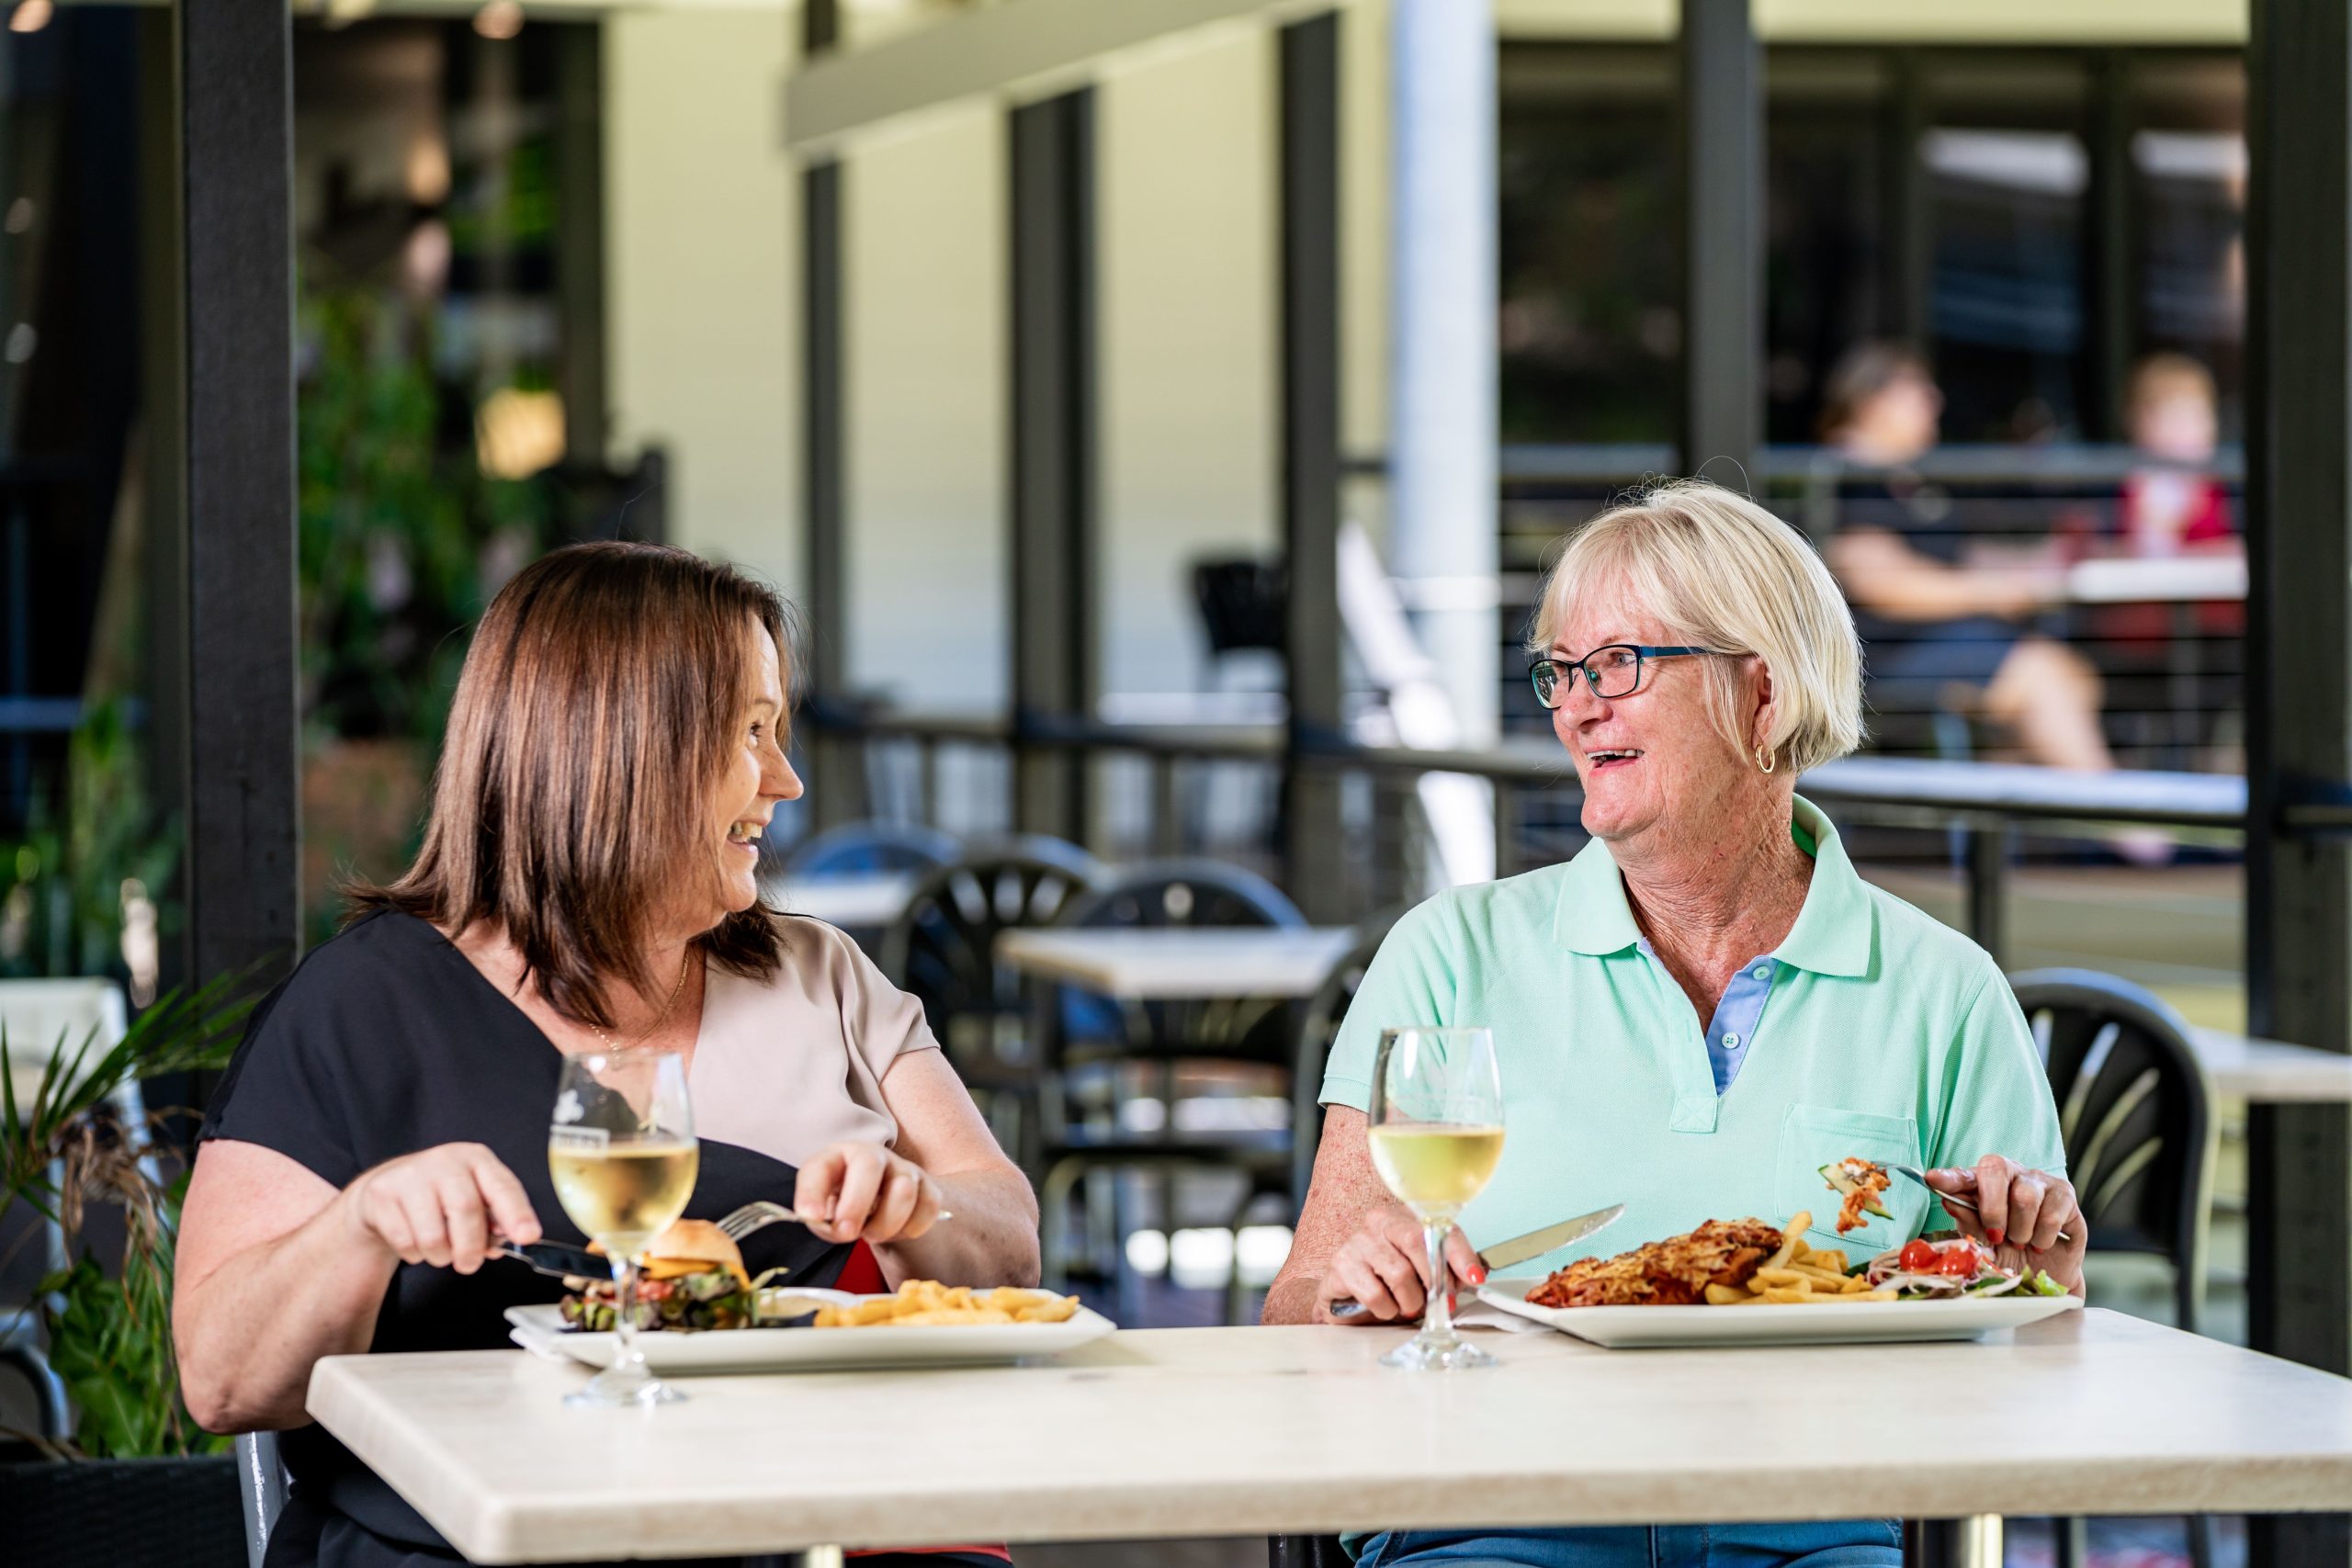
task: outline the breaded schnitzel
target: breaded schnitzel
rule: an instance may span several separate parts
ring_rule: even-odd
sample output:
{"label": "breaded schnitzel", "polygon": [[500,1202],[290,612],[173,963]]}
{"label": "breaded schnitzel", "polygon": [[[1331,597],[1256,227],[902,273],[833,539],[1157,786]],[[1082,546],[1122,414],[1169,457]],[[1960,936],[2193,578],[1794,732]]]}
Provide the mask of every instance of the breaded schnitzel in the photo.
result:
{"label": "breaded schnitzel", "polygon": [[1781,1247],[1784,1235],[1780,1228],[1751,1218],[1726,1222],[1710,1220],[1690,1233],[1649,1243],[1612,1258],[1579,1259],[1555,1272],[1526,1298],[1532,1304],[1551,1307],[1620,1305],[1687,1305],[1703,1303],[1707,1285],[1745,1285],[1759,1265]]}

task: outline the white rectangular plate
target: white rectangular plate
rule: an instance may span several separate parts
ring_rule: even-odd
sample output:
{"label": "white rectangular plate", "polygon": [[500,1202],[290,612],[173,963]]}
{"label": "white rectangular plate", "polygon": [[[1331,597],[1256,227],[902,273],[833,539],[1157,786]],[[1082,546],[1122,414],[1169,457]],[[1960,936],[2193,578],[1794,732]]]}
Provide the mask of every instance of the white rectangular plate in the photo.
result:
{"label": "white rectangular plate", "polygon": [[[1063,1353],[1115,1331],[1116,1325],[1082,1305],[1073,1317],[1061,1323],[826,1329],[786,1327],[698,1332],[648,1332],[637,1337],[650,1368],[662,1376],[1001,1363]],[[612,1361],[615,1341],[610,1332],[576,1332],[564,1329],[559,1306],[544,1304],[509,1307],[504,1314],[517,1343],[536,1351],[550,1351],[599,1369]],[[866,1299],[830,1291],[801,1289],[787,1293],[837,1303]]]}
{"label": "white rectangular plate", "polygon": [[1530,1304],[1523,1297],[1542,1282],[1538,1279],[1492,1280],[1477,1292],[1481,1300],[1506,1313],[1550,1326],[1597,1345],[1614,1348],[1887,1343],[1968,1339],[1996,1330],[2017,1328],[2080,1307],[2078,1297],[2003,1297],[1931,1301],[1861,1301],[1818,1305],[1769,1303],[1752,1306],[1642,1306],[1551,1308]]}

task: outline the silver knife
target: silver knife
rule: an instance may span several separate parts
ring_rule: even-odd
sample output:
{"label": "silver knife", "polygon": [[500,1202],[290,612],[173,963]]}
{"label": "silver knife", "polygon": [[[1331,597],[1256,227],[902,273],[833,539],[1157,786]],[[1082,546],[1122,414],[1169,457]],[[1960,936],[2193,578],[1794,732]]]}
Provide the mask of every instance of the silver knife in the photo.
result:
{"label": "silver knife", "polygon": [[497,1254],[524,1263],[537,1272],[553,1277],[582,1277],[600,1280],[611,1277],[609,1258],[561,1243],[544,1241],[525,1246],[501,1241]]}
{"label": "silver knife", "polygon": [[[1624,1204],[1618,1203],[1498,1242],[1476,1253],[1490,1272],[1501,1270],[1584,1239],[1615,1222],[1624,1212]],[[1366,1307],[1351,1297],[1334,1301],[1329,1314],[1334,1323],[1348,1323],[1366,1314]]]}

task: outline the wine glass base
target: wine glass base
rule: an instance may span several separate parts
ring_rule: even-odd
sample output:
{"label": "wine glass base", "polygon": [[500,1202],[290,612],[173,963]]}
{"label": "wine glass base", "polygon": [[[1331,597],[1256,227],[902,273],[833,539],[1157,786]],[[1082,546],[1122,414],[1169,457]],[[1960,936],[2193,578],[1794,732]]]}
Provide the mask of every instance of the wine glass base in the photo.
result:
{"label": "wine glass base", "polygon": [[619,1379],[608,1371],[598,1374],[581,1389],[563,1397],[566,1407],[602,1409],[633,1408],[681,1402],[689,1397],[682,1391],[661,1380],[641,1374]]}
{"label": "wine glass base", "polygon": [[1495,1357],[1453,1335],[1436,1338],[1421,1333],[1379,1359],[1382,1366],[1418,1371],[1458,1371],[1490,1367],[1499,1364]]}

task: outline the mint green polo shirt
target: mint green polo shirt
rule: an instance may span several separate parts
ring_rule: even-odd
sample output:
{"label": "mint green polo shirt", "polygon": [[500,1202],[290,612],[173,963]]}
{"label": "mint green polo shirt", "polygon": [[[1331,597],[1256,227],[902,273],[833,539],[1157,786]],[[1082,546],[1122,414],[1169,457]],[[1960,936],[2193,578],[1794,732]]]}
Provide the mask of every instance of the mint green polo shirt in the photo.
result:
{"label": "mint green polo shirt", "polygon": [[1721,1092],[1702,1020],[1642,938],[1608,847],[1596,839],[1569,862],[1504,881],[1448,890],[1408,912],[1383,944],[1347,1014],[1328,1064],[1321,1100],[1363,1111],[1381,1030],[1402,1025],[1488,1026],[1493,1032],[1505,1103],[1506,1146],[1495,1179],[1460,1220],[1480,1247],[1612,1202],[1627,1206],[1615,1225],[1512,1272],[1533,1273],[1686,1231],[1710,1218],[1759,1217],[1784,1225],[1798,1210],[1811,1211],[1815,1246],[1843,1246],[1856,1261],[1951,1222],[1923,1190],[1899,1179],[1883,1200],[1894,1214],[1837,1237],[1838,1201],[1817,1168],[1851,1156],[1929,1168],[1970,1165],[1987,1153],[2063,1174],[2064,1151],[2043,1063],[2000,969],[1981,947],[1857,875],[1830,821],[1800,796],[1792,833],[1815,858],[1801,915],[1776,951],[1742,970],[1773,964],[1760,1014],[1748,1021],[1740,1065]]}

